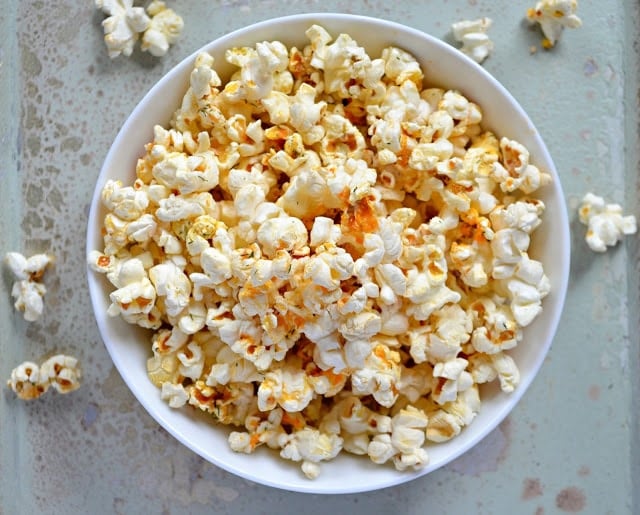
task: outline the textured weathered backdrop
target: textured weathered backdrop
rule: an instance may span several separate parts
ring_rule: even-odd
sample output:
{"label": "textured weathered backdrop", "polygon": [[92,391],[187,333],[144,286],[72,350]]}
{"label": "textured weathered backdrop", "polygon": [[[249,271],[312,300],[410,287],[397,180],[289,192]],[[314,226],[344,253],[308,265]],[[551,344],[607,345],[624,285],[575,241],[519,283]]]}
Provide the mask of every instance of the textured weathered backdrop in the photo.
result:
{"label": "textured weathered backdrop", "polygon": [[[624,204],[627,211],[638,216],[638,70],[638,7],[636,0],[582,1],[578,12],[585,26],[566,33],[554,51],[528,54],[541,37],[521,20],[534,0],[420,0],[398,3],[374,0],[206,1],[177,0],[168,3],[186,20],[183,36],[163,59],[136,52],[131,58],[109,59],[102,39],[102,15],[91,2],[8,0],[0,14],[0,257],[8,251],[53,252],[57,264],[46,275],[45,315],[40,321],[27,325],[10,305],[11,277],[4,267],[0,276],[0,378],[7,379],[12,368],[24,359],[38,360],[48,352],[68,352],[80,358],[84,368],[84,386],[68,397],[50,393],[38,402],[22,403],[4,387],[0,401],[0,513],[273,513],[277,512],[350,513],[638,513],[640,501],[632,495],[633,476],[638,477],[638,398],[639,335],[638,240],[633,236],[603,256],[590,253],[583,240],[584,228],[576,220],[576,205],[587,190]],[[171,67],[200,46],[230,30],[274,16],[315,11],[351,12],[392,19],[450,41],[449,26],[455,21],[489,15],[495,22],[490,31],[496,51],[483,65],[515,95],[539,129],[559,169],[572,219],[573,268],[566,308],[554,345],[537,379],[510,417],[475,449],[444,468],[404,486],[373,493],[323,498],[282,492],[251,484],[208,464],[165,433],[134,400],[111,363],[92,318],[85,277],[85,226],[89,201],[103,158],[123,121],[148,89]]]}

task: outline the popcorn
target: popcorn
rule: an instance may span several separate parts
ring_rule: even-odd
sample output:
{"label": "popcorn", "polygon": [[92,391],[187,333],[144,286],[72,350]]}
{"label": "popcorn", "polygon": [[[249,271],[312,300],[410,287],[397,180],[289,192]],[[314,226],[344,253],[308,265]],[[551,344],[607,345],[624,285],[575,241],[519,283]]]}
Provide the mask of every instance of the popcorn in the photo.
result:
{"label": "popcorn", "polygon": [[12,370],[10,379],[6,383],[13,390],[20,399],[31,400],[39,397],[52,387],[60,393],[65,394],[76,390],[80,387],[81,372],[76,358],[62,354],[58,354],[47,359],[39,366],[35,363],[28,361],[21,364]]}
{"label": "popcorn", "polygon": [[422,447],[425,440],[425,429],[429,421],[425,414],[414,407],[410,406],[407,409],[403,409],[391,419],[392,429],[390,434],[381,434],[374,437],[368,447],[368,453],[373,462],[381,464],[393,458],[394,463],[397,470],[404,470],[408,468],[419,469],[428,464],[428,457],[426,452]]}
{"label": "popcorn", "polygon": [[189,398],[187,403],[203,411],[212,414],[221,423],[235,425],[237,426],[242,425],[247,416],[251,411],[253,407],[253,389],[250,384],[242,383],[235,383],[228,385],[213,387],[209,387],[202,381],[199,381],[186,387]]}
{"label": "popcorn", "polygon": [[264,380],[260,384],[257,394],[258,398],[258,408],[262,411],[269,411],[273,409],[278,405],[283,408],[286,412],[298,412],[303,410],[309,403],[313,395],[313,389],[304,371],[294,366],[287,366],[286,361],[284,367],[265,374]]}
{"label": "popcorn", "polygon": [[76,358],[62,354],[58,354],[51,357],[44,361],[40,367],[40,382],[48,384],[60,393],[68,393],[79,388],[80,384],[81,374]]}
{"label": "popcorn", "polygon": [[391,407],[395,402],[397,398],[397,391],[396,384],[400,379],[401,370],[398,365],[400,358],[398,353],[390,350],[386,345],[378,345],[373,348],[371,353],[366,359],[363,367],[354,371],[351,376],[352,386],[352,391],[358,395],[372,395],[380,405],[387,407]]}
{"label": "popcorn", "polygon": [[635,216],[631,215],[627,216],[622,216],[622,207],[617,204],[607,204],[603,198],[591,193],[587,193],[583,198],[579,210],[579,218],[582,223],[588,227],[585,239],[590,249],[596,252],[605,252],[608,246],[612,246],[616,245],[618,241],[621,241],[624,235],[635,234],[637,230],[637,225]]}
{"label": "popcorn", "polygon": [[504,166],[497,161],[494,165],[494,169],[491,177],[499,183],[501,188],[505,192],[512,192],[519,188],[525,194],[530,194],[551,181],[550,176],[529,163],[529,152],[523,145],[513,140],[503,137],[500,141],[500,147],[504,162]]}
{"label": "popcorn", "polygon": [[12,287],[11,295],[15,299],[14,306],[17,310],[23,312],[23,316],[26,321],[35,321],[39,319],[43,312],[44,307],[43,298],[46,292],[46,286],[39,282],[47,267],[52,261],[52,257],[46,254],[36,254],[28,258],[17,252],[8,252],[5,256],[5,261],[11,270],[16,279]]}
{"label": "popcorn", "polygon": [[174,384],[170,382],[163,382],[161,389],[161,398],[172,408],[180,408],[186,405],[189,395],[182,384]]}
{"label": "popcorn", "polygon": [[428,421],[426,429],[426,438],[428,441],[440,443],[447,441],[458,435],[464,427],[470,424],[480,409],[480,400],[477,386],[475,385],[460,393],[455,401],[447,403],[436,409],[428,412]]}
{"label": "popcorn", "polygon": [[472,375],[465,371],[468,361],[462,358],[456,358],[449,361],[436,363],[433,369],[434,384],[432,388],[431,398],[438,404],[454,401],[457,397],[459,391],[463,391],[469,388],[473,385]]}
{"label": "popcorn", "polygon": [[156,265],[149,269],[149,278],[152,283],[157,295],[164,297],[164,303],[166,311],[169,316],[175,316],[181,313],[188,305],[192,287],[191,283],[185,273],[177,266],[172,262],[164,262],[166,263]]}
{"label": "popcorn", "polygon": [[114,317],[120,315],[129,322],[138,324],[140,320],[146,320],[147,316],[153,312],[156,298],[156,290],[149,280],[145,271],[141,267],[141,262],[134,258],[126,262],[122,267],[120,276],[116,279],[117,285],[121,286],[110,294],[111,305],[109,307],[107,313]]}
{"label": "popcorn", "polygon": [[530,324],[542,310],[541,301],[550,292],[550,284],[548,278],[544,275],[541,263],[530,259],[525,256],[520,262],[515,271],[515,277],[507,282],[506,286],[510,294],[511,304],[511,310],[516,321],[520,327],[524,327]]}
{"label": "popcorn", "polygon": [[471,345],[480,353],[491,355],[515,347],[522,338],[522,333],[514,315],[505,305],[498,305],[490,299],[483,297],[470,306],[477,318],[478,327],[475,328],[471,336]]}
{"label": "popcorn", "polygon": [[24,400],[31,400],[40,397],[48,388],[48,384],[41,382],[39,366],[34,362],[26,361],[12,370],[10,379],[7,381],[7,385],[16,393],[18,397]]}
{"label": "popcorn", "polygon": [[498,375],[502,391],[509,393],[513,392],[518,384],[520,379],[520,375],[517,367],[514,361],[510,356],[501,352],[496,354],[491,355],[491,362]]}
{"label": "popcorn", "polygon": [[[187,194],[195,192],[208,191],[218,184],[219,172],[214,154],[208,150],[188,157],[180,152],[166,152],[161,155],[158,163],[153,166],[152,173],[154,178],[161,184],[172,190],[176,190],[183,194]],[[205,135],[208,133],[200,133]]]}
{"label": "popcorn", "polygon": [[175,43],[179,37],[184,25],[182,18],[171,9],[167,8],[165,2],[158,0],[154,0],[146,8],[147,13],[151,16],[150,21],[142,37],[141,50],[146,51],[157,57],[165,55],[168,50],[169,46]]}
{"label": "popcorn", "polygon": [[[233,451],[251,453],[264,444],[300,465],[307,478],[318,477],[321,463],[343,451],[367,456],[375,463],[392,463],[397,470],[418,469],[429,462],[424,442],[443,442],[462,432],[480,410],[479,384],[497,381],[505,393],[516,389],[520,372],[508,352],[522,340],[522,328],[535,320],[551,287],[541,263],[528,256],[533,233],[541,224],[545,204],[532,196],[551,177],[531,164],[528,150],[520,143],[484,130],[482,109],[457,91],[423,87],[425,77],[417,60],[406,51],[388,46],[374,59],[347,34],[334,38],[321,26],[310,26],[307,47],[288,49],[277,40],[228,50],[224,58],[234,68],[224,84],[208,54],[197,55],[185,95],[168,128],[158,127],[136,166],[136,181],[129,187],[113,180],[104,184],[104,248],[87,254],[88,265],[113,283],[109,313],[153,330],[147,373],[162,399],[175,408],[191,405],[236,428],[227,439]],[[37,394],[36,376],[22,375],[23,391]]]}
{"label": "popcorn", "polygon": [[149,204],[149,200],[147,194],[142,190],[138,190],[131,186],[123,187],[121,181],[108,180],[105,185],[101,193],[101,199],[104,206],[119,218],[126,221],[132,221],[138,219],[145,211]]}
{"label": "popcorn", "polygon": [[249,383],[256,382],[260,382],[264,379],[264,375],[259,372],[251,362],[243,358],[237,354],[228,346],[224,346],[217,354],[215,360],[217,361],[212,366],[206,380],[207,386],[215,386],[219,384],[228,384],[232,382]]}
{"label": "popcorn", "polygon": [[474,20],[465,20],[457,22],[452,25],[452,31],[454,39],[462,44],[461,51],[469,56],[476,62],[481,63],[489,56],[494,47],[493,43],[489,38],[486,33],[492,24],[492,19],[485,17]]}
{"label": "popcorn", "polygon": [[130,56],[140,35],[143,34],[142,39],[141,49],[159,57],[166,53],[170,44],[174,44],[178,38],[183,27],[183,20],[172,9],[168,9],[163,1],[155,0],[148,5],[146,10],[142,7],[133,7],[133,0],[95,0],[95,6],[109,16],[102,23],[104,31],[104,38],[108,51],[108,55],[112,59],[120,55]]}
{"label": "popcorn", "polygon": [[542,46],[547,49],[552,48],[560,38],[565,27],[572,28],[579,28],[582,24],[581,19],[575,14],[578,4],[577,0],[541,0],[536,3],[535,7],[527,10],[526,17],[529,22],[533,24],[538,22],[544,35],[542,42]]}
{"label": "popcorn", "polygon": [[285,442],[280,453],[281,457],[295,461],[302,461],[302,470],[308,478],[312,479],[318,476],[319,470],[317,463],[324,460],[331,460],[340,452],[342,445],[342,438],[336,435],[320,433],[319,431],[311,428],[305,428],[300,431],[295,432],[284,439]]}
{"label": "popcorn", "polygon": [[109,57],[113,59],[121,54],[128,57],[133,52],[134,46],[141,32],[145,31],[149,25],[150,21],[143,7],[133,7],[133,0],[95,0],[95,6],[109,16],[102,23],[105,35],[104,38],[108,51]]}
{"label": "popcorn", "polygon": [[268,256],[274,256],[277,251],[282,250],[288,251],[294,253],[299,253],[304,252],[308,239],[308,232],[302,221],[294,217],[288,216],[268,219],[260,226],[257,232],[257,239],[262,247],[264,253]]}

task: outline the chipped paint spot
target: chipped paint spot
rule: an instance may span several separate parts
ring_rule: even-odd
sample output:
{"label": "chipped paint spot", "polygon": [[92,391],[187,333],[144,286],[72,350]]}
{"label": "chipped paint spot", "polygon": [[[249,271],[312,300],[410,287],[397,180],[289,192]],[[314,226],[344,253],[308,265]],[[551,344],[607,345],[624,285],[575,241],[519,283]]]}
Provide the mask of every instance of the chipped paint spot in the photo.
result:
{"label": "chipped paint spot", "polygon": [[584,65],[583,70],[585,76],[590,78],[597,74],[599,70],[599,67],[597,63],[593,58],[588,58],[590,59],[587,59]]}
{"label": "chipped paint spot", "polygon": [[543,493],[543,489],[539,479],[537,478],[525,478],[523,482],[523,488],[521,496],[522,500],[529,500],[533,498],[541,496]]}
{"label": "chipped paint spot", "polygon": [[594,384],[589,387],[588,392],[588,396],[592,401],[596,401],[599,400],[601,390],[599,385]]}
{"label": "chipped paint spot", "polygon": [[607,82],[609,82],[616,78],[616,73],[614,69],[611,65],[608,64],[605,68],[603,74],[604,77]]}
{"label": "chipped paint spot", "polygon": [[95,422],[98,416],[100,410],[98,406],[94,403],[89,403],[83,415],[82,422],[82,426],[85,430],[92,426]]}
{"label": "chipped paint spot", "polygon": [[501,463],[505,461],[510,444],[510,419],[507,418],[479,444],[450,464],[451,469],[461,474],[466,475],[478,476],[485,472],[492,471],[496,471]]}
{"label": "chipped paint spot", "polygon": [[582,465],[578,470],[578,475],[582,477],[585,477],[589,475],[591,471],[589,467],[586,465]]}
{"label": "chipped paint spot", "polygon": [[577,487],[571,486],[560,491],[556,498],[556,506],[563,511],[571,513],[577,513],[583,510],[586,505],[586,497],[583,491]]}

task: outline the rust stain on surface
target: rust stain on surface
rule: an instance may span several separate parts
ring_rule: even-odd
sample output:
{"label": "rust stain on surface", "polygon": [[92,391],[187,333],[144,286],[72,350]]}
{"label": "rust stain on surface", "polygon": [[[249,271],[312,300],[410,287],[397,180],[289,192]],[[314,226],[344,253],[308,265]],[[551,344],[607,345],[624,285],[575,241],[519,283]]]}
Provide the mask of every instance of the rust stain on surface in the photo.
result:
{"label": "rust stain on surface", "polygon": [[523,488],[521,496],[522,500],[529,500],[533,498],[541,496],[543,493],[543,489],[539,479],[537,478],[525,478],[523,482]]}
{"label": "rust stain on surface", "polygon": [[564,489],[556,496],[556,505],[560,510],[571,513],[577,513],[583,510],[586,505],[586,497],[583,491],[576,487],[572,486]]}
{"label": "rust stain on surface", "polygon": [[588,396],[592,401],[596,401],[599,400],[600,396],[600,391],[601,391],[599,386],[594,384],[590,386],[588,392]]}

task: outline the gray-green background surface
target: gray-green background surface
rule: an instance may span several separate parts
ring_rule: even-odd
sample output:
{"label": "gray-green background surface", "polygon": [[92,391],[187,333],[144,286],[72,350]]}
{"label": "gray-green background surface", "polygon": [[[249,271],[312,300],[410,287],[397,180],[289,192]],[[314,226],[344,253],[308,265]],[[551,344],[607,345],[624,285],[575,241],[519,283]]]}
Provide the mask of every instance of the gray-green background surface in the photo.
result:
{"label": "gray-green background surface", "polygon": [[[4,266],[0,275],[0,378],[4,382],[16,364],[56,351],[78,356],[84,368],[84,385],[67,397],[50,393],[37,402],[23,403],[4,387],[0,396],[0,513],[289,513],[322,514],[505,513],[544,514],[574,512],[600,514],[639,513],[640,504],[633,492],[638,470],[638,394],[639,338],[638,237],[632,237],[603,255],[591,253],[583,242],[584,228],[576,220],[576,206],[588,190],[624,205],[626,212],[638,216],[638,2],[634,0],[582,0],[578,9],[584,27],[566,32],[554,51],[528,52],[541,38],[521,20],[534,0],[320,1],[177,0],[168,2],[185,20],[182,39],[161,60],[138,52],[130,58],[109,59],[102,38],[102,15],[90,1],[4,0],[0,14],[0,257],[9,251],[54,253],[57,263],[46,275],[45,314],[40,321],[28,325],[13,309],[10,294],[12,278]],[[143,95],[171,67],[204,44],[230,30],[274,16],[317,11],[351,12],[392,19],[450,41],[449,26],[456,21],[489,15],[495,21],[490,31],[496,50],[483,66],[508,88],[528,112],[547,143],[561,177],[572,222],[572,270],[565,312],[551,351],[532,387],[504,423],[469,453],[441,469],[403,486],[367,494],[325,497],[283,492],[252,484],[212,466],[182,446],[157,425],[135,401],[111,363],[93,320],[86,286],[85,229],[89,200],[102,162],[120,126]]]}

